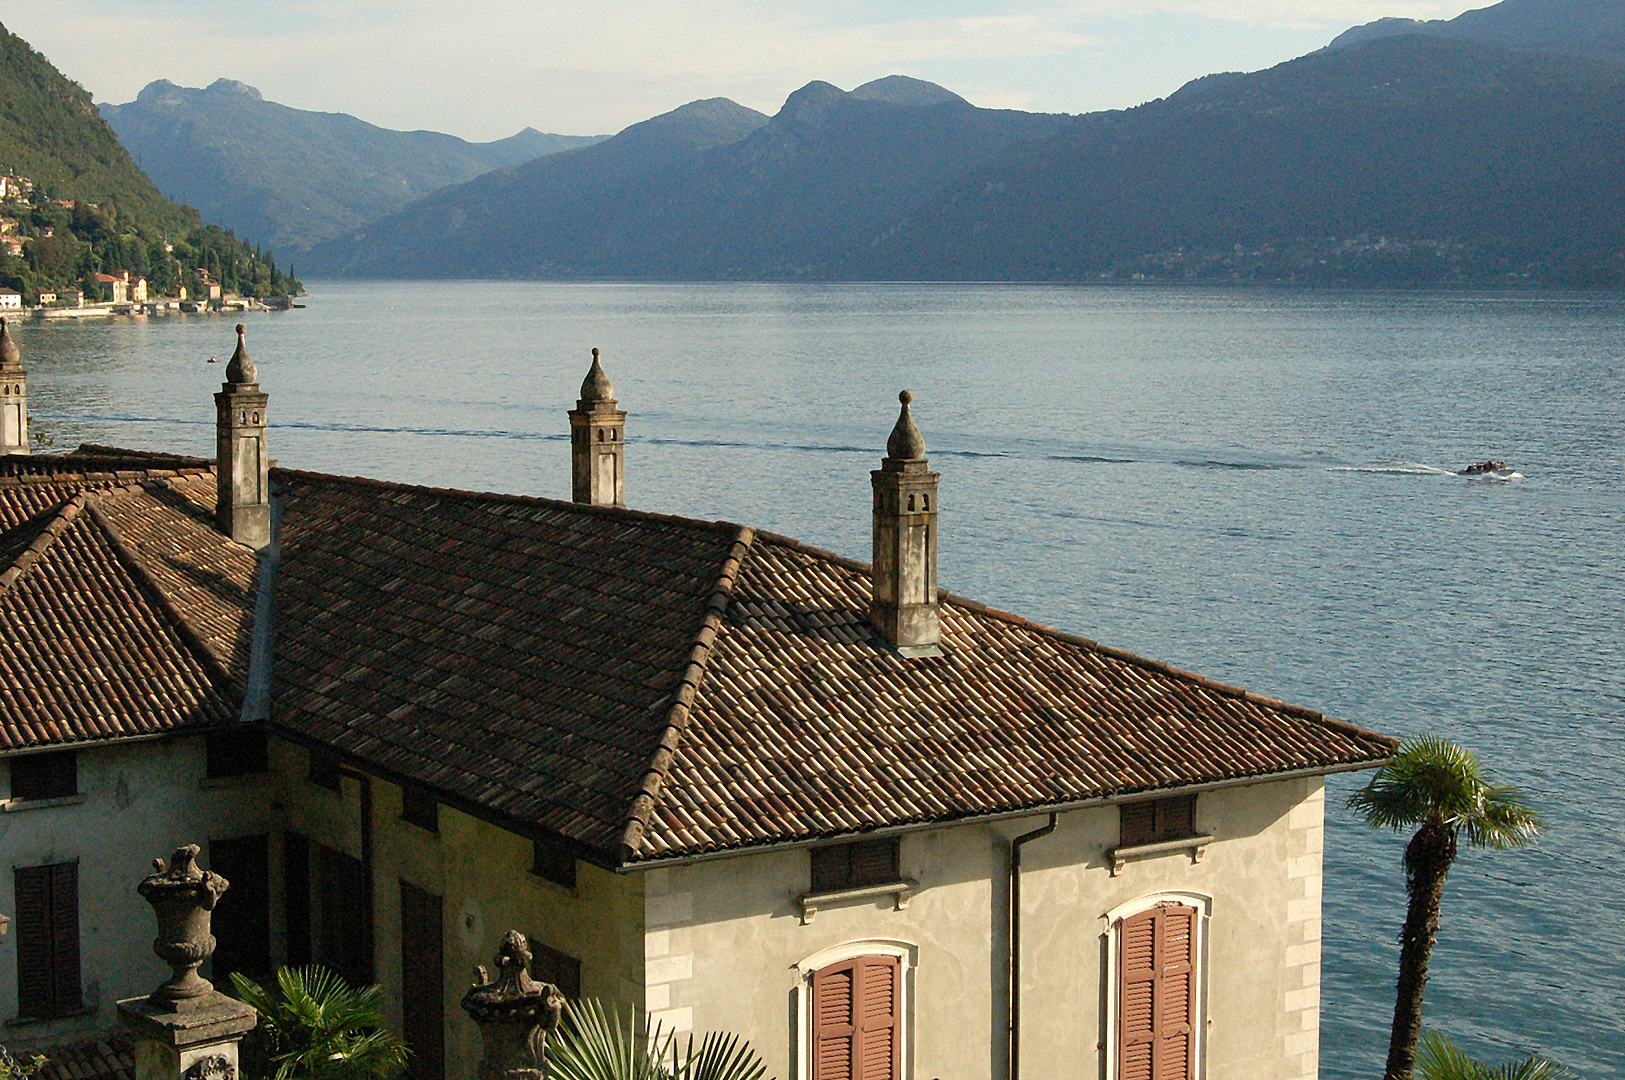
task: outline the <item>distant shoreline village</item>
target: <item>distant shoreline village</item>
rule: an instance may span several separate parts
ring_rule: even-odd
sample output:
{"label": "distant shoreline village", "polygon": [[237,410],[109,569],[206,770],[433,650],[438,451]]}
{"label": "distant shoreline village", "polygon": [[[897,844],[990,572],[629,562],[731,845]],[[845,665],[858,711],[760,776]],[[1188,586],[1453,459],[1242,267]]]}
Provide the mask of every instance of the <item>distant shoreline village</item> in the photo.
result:
{"label": "distant shoreline village", "polygon": [[[146,239],[123,231],[114,207],[97,202],[55,197],[28,176],[0,174],[0,312],[14,312],[39,320],[205,313],[238,313],[254,310],[288,310],[297,306],[288,292],[303,292],[295,280],[277,286],[274,273],[244,285],[216,252],[192,250],[183,242],[181,252],[162,234]],[[131,246],[152,248],[128,258]]]}

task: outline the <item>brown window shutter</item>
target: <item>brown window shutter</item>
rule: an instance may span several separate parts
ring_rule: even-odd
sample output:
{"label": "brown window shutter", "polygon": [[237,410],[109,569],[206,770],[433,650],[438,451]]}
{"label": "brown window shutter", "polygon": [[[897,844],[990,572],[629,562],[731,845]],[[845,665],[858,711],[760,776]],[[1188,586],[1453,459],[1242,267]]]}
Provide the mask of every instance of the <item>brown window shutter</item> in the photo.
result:
{"label": "brown window shutter", "polygon": [[900,1042],[899,1008],[900,990],[900,962],[896,957],[868,956],[842,961],[816,972],[813,979],[813,1080],[897,1080]]}
{"label": "brown window shutter", "polygon": [[63,863],[51,867],[52,897],[52,964],[56,1014],[61,1015],[80,1009],[82,1002],[80,975],[79,903],[77,885],[77,863]]}
{"label": "brown window shutter", "polygon": [[1156,840],[1156,802],[1142,802],[1141,803],[1125,804],[1120,807],[1120,845],[1127,847],[1151,843]]}
{"label": "brown window shutter", "polygon": [[816,972],[813,979],[813,1080],[855,1080],[853,1065],[856,1031],[854,1001],[854,991],[859,960],[846,960]]}
{"label": "brown window shutter", "polygon": [[19,867],[14,870],[17,948],[18,958],[18,1011],[20,1016],[30,1018],[52,1016],[52,971],[49,892],[50,888],[50,867]]}
{"label": "brown window shutter", "polygon": [[857,1080],[895,1080],[898,1074],[899,1042],[898,1007],[900,962],[894,957],[872,956],[861,959],[857,967],[857,1023],[859,1043],[856,1056]]}
{"label": "brown window shutter", "polygon": [[1120,933],[1119,1010],[1119,1080],[1190,1080],[1194,1073],[1193,1003],[1196,913],[1195,908],[1173,905],[1149,909],[1124,921]]}

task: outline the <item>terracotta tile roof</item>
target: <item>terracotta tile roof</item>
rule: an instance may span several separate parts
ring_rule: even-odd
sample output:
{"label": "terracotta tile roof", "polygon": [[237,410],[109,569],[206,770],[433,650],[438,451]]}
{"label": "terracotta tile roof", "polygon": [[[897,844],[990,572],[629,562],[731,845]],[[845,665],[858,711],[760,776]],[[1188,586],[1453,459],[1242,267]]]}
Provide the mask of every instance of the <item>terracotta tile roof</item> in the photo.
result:
{"label": "terracotta tile roof", "polygon": [[283,499],[273,720],[286,730],[515,821],[526,831],[565,838],[612,861],[666,857],[985,815],[1190,785],[1375,764],[1392,752],[1391,740],[948,596],[944,600],[943,657],[905,660],[880,645],[867,621],[868,567],[741,527],[542,500],[444,491],[275,470]]}
{"label": "terracotta tile roof", "polygon": [[130,1036],[121,1031],[113,1031],[101,1037],[18,1052],[14,1056],[25,1061],[37,1052],[48,1061],[38,1074],[39,1080],[136,1080],[135,1046]]}
{"label": "terracotta tile roof", "polygon": [[756,535],[734,585],[692,710],[647,827],[631,826],[625,838],[635,857],[660,857],[994,814],[1141,792],[1292,772],[1374,764],[1391,754],[1393,742],[1351,726],[943,594],[941,657],[904,659],[880,644],[866,617],[871,585],[868,567],[767,534]]}
{"label": "terracotta tile roof", "polygon": [[[739,526],[547,500],[442,490],[274,469],[280,528],[274,564],[276,622],[272,722],[285,736],[332,749],[387,777],[428,785],[448,801],[611,864],[973,818],[1198,785],[1374,765],[1392,753],[1394,741],[943,593],[942,656],[904,660],[879,642],[868,624],[869,567]],[[228,721],[240,712],[258,571],[254,555],[213,530],[214,473],[199,461],[90,447],[82,454],[0,463],[0,739],[0,750]]]}
{"label": "terracotta tile roof", "polygon": [[696,633],[738,529],[635,512],[594,510],[562,502],[442,491],[278,470],[272,478],[283,499],[275,591],[277,622],[273,683],[274,721],[286,729],[551,834],[612,853],[654,750],[665,733],[669,698],[685,671]]}
{"label": "terracotta tile roof", "polygon": [[[208,521],[213,499],[213,474],[147,462],[77,454],[0,459],[0,643],[0,751],[145,735],[235,720],[240,712],[250,650],[257,565],[253,552],[222,537]],[[130,467],[109,472],[103,466],[115,460]]]}

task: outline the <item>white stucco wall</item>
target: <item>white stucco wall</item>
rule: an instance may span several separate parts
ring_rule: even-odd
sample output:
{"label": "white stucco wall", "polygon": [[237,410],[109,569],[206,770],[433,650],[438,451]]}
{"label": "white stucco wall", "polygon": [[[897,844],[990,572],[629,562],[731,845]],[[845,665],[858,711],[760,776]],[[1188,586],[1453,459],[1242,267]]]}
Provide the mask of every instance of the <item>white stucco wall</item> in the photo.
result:
{"label": "white stucco wall", "polygon": [[[263,833],[268,819],[268,776],[208,782],[202,736],[78,746],[78,788],[83,801],[23,809],[8,807],[0,823],[0,911],[15,916],[14,877],[9,868],[78,860],[81,979],[88,1016],[17,1024],[17,954],[15,925],[0,942],[0,1020],[8,1022],[3,1034],[7,1046],[43,1044],[117,1027],[116,1000],[148,994],[170,971],[150,950],[157,927],[152,909],[134,890],[157,856],[167,859],[180,844],[196,843],[207,852],[207,841]],[[3,766],[9,801],[10,759]]]}
{"label": "white stucco wall", "polygon": [[[1203,1076],[1219,1080],[1301,1080],[1317,1076],[1323,783],[1318,779],[1295,779],[1201,794],[1197,804],[1197,831],[1216,837],[1198,864],[1185,851],[1129,863],[1114,877],[1104,853],[1118,842],[1118,812],[1109,807],[1065,813],[1055,834],[1030,843],[1024,851],[1022,1080],[1107,1077],[1109,913],[1158,894],[1178,893],[1207,899]],[[776,1076],[794,1080],[808,1076],[797,1052],[800,964],[856,941],[888,943],[915,965],[905,990],[906,1051],[902,1080],[1001,1080],[1005,1075],[1006,862],[1009,839],[1044,823],[1036,817],[908,834],[901,839],[901,870],[921,887],[904,911],[889,896],[826,906],[805,926],[793,898],[808,888],[808,855],[798,849],[650,870],[645,875],[646,1006],[652,1018],[676,1030],[732,1030],[750,1038]]]}

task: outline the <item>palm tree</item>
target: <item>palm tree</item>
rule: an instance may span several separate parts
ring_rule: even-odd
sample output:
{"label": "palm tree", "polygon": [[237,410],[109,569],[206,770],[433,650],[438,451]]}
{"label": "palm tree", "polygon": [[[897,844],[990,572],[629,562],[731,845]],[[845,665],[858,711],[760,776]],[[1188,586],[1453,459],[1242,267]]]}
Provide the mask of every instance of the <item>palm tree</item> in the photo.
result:
{"label": "palm tree", "polygon": [[404,1070],[408,1051],[405,1042],[382,1028],[384,995],[381,987],[374,984],[357,991],[336,974],[318,965],[302,968],[284,967],[277,970],[279,999],[243,975],[233,972],[231,978],[240,998],[258,1012],[258,1024],[254,1034],[270,1070],[267,1080],[384,1080]]}
{"label": "palm tree", "polygon": [[1528,845],[1546,824],[1513,787],[1490,783],[1473,753],[1439,737],[1425,736],[1408,739],[1367,785],[1350,796],[1349,803],[1372,827],[1417,828],[1405,851],[1406,884],[1409,900],[1403,933],[1386,1080],[1410,1080],[1415,1064],[1430,953],[1436,938],[1443,886],[1463,834],[1472,846],[1501,850]]}
{"label": "palm tree", "polygon": [[1531,1055],[1525,1059],[1488,1066],[1471,1059],[1454,1040],[1437,1032],[1428,1032],[1422,1039],[1416,1066],[1417,1080],[1569,1080],[1578,1076],[1564,1066],[1539,1055]]}
{"label": "palm tree", "polygon": [[548,1075],[551,1080],[764,1080],[767,1068],[750,1044],[733,1033],[707,1032],[697,1050],[690,1035],[684,1048],[679,1047],[674,1034],[662,1032],[658,1026],[639,1033],[630,1016],[623,1028],[620,1012],[591,999],[568,1003],[563,1024],[548,1037]]}

